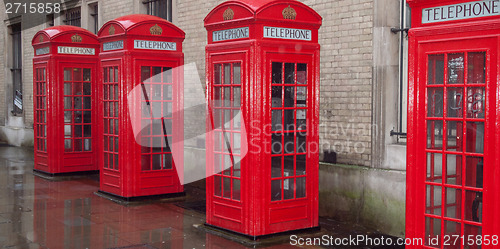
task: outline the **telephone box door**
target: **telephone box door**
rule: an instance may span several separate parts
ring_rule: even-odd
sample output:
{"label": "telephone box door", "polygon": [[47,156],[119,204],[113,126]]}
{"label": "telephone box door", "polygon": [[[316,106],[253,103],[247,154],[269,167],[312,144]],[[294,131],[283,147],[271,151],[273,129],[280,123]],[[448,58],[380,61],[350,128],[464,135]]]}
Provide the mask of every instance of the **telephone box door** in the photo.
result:
{"label": "telephone box door", "polygon": [[183,130],[182,123],[178,123],[182,118],[181,104],[176,100],[180,99],[179,95],[182,91],[179,84],[174,82],[179,82],[178,75],[173,72],[178,70],[178,63],[174,62],[143,60],[137,60],[137,67],[136,72],[140,72],[140,84],[135,86],[135,91],[140,99],[140,105],[134,106],[140,109],[141,116],[131,122],[141,122],[134,125],[141,128],[136,140],[141,149],[140,185],[144,188],[157,188],[162,193],[167,189],[171,192],[178,192],[182,191],[182,172],[178,172],[175,164],[176,160],[181,163],[182,157],[177,157],[183,153],[175,150],[179,146],[173,146],[174,143],[179,143],[183,136],[173,136],[173,131]]}
{"label": "telephone box door", "polygon": [[486,235],[495,236],[493,220],[488,218],[494,215],[495,198],[494,191],[498,183],[494,183],[495,155],[499,150],[495,146],[495,131],[496,109],[495,104],[497,84],[497,38],[472,38],[454,41],[422,43],[418,48],[417,84],[409,87],[417,87],[416,118],[416,158],[415,171],[418,176],[413,180],[418,194],[415,207],[415,220],[408,222],[415,223],[416,237],[424,238],[424,244],[430,248],[490,248],[483,244]]}
{"label": "telephone box door", "polygon": [[79,162],[84,164],[88,163],[88,160],[82,160],[82,153],[90,153],[95,150],[94,142],[92,138],[93,129],[92,127],[95,122],[93,108],[95,108],[93,88],[92,84],[95,83],[95,65],[91,64],[73,64],[65,63],[61,65],[61,78],[63,78],[64,86],[62,87],[63,105],[64,121],[63,132],[59,133],[64,135],[64,152],[68,155],[65,160],[71,161],[70,165],[75,165]]}

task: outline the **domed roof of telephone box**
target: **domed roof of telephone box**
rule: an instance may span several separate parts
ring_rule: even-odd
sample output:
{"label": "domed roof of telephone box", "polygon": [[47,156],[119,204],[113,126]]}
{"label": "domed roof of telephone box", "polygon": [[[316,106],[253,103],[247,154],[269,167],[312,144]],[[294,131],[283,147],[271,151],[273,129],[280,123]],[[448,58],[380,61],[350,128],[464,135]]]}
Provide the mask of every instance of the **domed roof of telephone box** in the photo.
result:
{"label": "domed roof of telephone box", "polygon": [[177,38],[184,38],[185,34],[182,30],[170,22],[162,18],[150,15],[140,14],[133,14],[120,17],[107,22],[102,27],[98,33],[98,37],[118,35],[122,34],[149,35],[154,35],[166,37]]}
{"label": "domed roof of telephone box", "polygon": [[89,31],[85,29],[79,27],[67,25],[60,25],[47,28],[37,32],[34,36],[32,40],[32,45],[51,42],[70,43],[79,43],[88,45],[93,44],[98,44],[97,36]]}
{"label": "domed roof of telephone box", "polygon": [[322,21],[322,17],[310,7],[296,0],[231,0],[223,3],[214,8],[206,17],[204,20],[206,27],[213,25],[245,20],[264,20],[284,22],[294,22],[313,25],[319,27]]}

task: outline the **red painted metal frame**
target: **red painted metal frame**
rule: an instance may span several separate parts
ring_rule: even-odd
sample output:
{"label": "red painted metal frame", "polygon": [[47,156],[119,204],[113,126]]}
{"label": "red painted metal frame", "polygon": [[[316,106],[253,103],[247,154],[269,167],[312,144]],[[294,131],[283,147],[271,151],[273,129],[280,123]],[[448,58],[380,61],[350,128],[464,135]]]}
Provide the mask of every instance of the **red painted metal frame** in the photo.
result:
{"label": "red painted metal frame", "polygon": [[[319,58],[318,30],[321,25],[321,17],[312,9],[298,1],[245,0],[241,1],[229,1],[221,4],[212,10],[205,19],[205,26],[208,32],[208,44],[206,48],[206,73],[208,109],[207,122],[207,224],[250,236],[258,236],[300,229],[318,227],[318,150],[308,150],[305,154],[307,158],[305,197],[284,199],[282,192],[280,200],[271,201],[271,120],[272,90],[271,80],[272,62],[294,63],[294,81],[297,76],[297,63],[307,63],[307,93],[307,120],[307,148],[314,148],[318,147],[319,111]],[[241,113],[246,131],[241,140],[241,152],[246,153],[240,161],[241,175],[235,177],[237,163],[232,163],[227,172],[231,179],[232,195],[224,196],[224,182],[215,185],[215,179],[224,178],[224,172],[217,174],[214,163],[216,151],[214,142],[223,143],[222,147],[233,142],[214,139],[214,130],[225,134],[232,133],[214,125],[214,110],[221,109],[216,107],[214,66],[228,64],[241,64]],[[312,37],[310,41],[287,40],[267,38],[263,38],[264,26],[280,27],[311,30]],[[212,35],[214,31],[231,29],[249,27],[249,37],[223,41],[212,41]],[[290,187],[295,188],[293,179],[301,177],[283,175],[283,164],[280,191],[285,190],[284,179],[292,179]],[[288,7],[293,8],[296,14],[295,19],[284,19],[283,12]],[[234,197],[234,179],[241,180],[239,199]],[[295,81],[289,85],[295,89],[300,85]],[[235,75],[233,67],[231,74],[233,82]],[[214,190],[221,187],[221,195]],[[236,154],[230,150],[228,155]],[[294,190],[293,197],[298,193]],[[292,168],[297,172],[293,163]],[[232,93],[231,100],[235,99]]]}
{"label": "red painted metal frame", "polygon": [[[91,151],[71,152],[65,152],[64,92],[64,68],[84,68],[91,69],[91,110],[91,121],[93,125],[96,117],[95,111],[96,101],[95,97],[97,78],[97,68],[99,44],[96,36],[90,32],[78,27],[64,25],[47,28],[36,33],[32,41],[36,53],[33,59],[34,107],[35,165],[34,169],[43,172],[51,174],[67,173],[98,170],[96,159],[96,129],[91,129]],[[86,48],[91,48],[95,49],[95,55],[63,54],[58,53],[58,46]],[[48,50],[37,55],[37,49]],[[37,77],[43,70],[46,74],[42,77]]]}
{"label": "red painted metal frame", "polygon": [[[428,245],[426,231],[432,231],[430,225],[426,227],[426,217],[433,218],[438,221],[448,221],[460,225],[460,236],[467,232],[477,234],[477,231],[466,231],[465,226],[476,225],[482,227],[482,238],[491,240],[493,236],[500,236],[500,215],[497,211],[500,206],[500,158],[497,153],[500,145],[500,135],[497,131],[500,127],[500,91],[499,87],[500,77],[499,57],[500,45],[500,18],[496,16],[425,24],[421,23],[423,8],[435,7],[470,1],[431,1],[407,0],[412,10],[412,28],[409,32],[409,74],[407,167],[406,238],[423,238],[427,245],[409,245],[405,248],[480,248],[476,245],[464,245],[460,239],[456,244],[445,246],[444,236],[440,237],[439,246]],[[477,86],[485,86],[485,118],[470,118],[465,110],[468,106],[463,103],[463,115],[456,118],[450,118],[446,107],[444,113],[437,117],[432,117],[433,99],[429,99],[427,90],[434,86],[427,84],[427,76],[429,72],[428,55],[443,54],[443,59],[448,58],[448,54],[459,53],[467,54],[470,52],[485,52],[485,83]],[[462,146],[462,153],[459,148],[456,152],[447,145],[447,138],[441,139],[443,144],[441,148],[427,145],[428,135],[431,142],[435,141],[435,136],[427,133],[426,122],[429,126],[432,120],[455,121],[476,121],[484,122],[484,151],[480,153],[468,152],[476,147],[477,131],[464,125],[462,130],[458,129],[457,146]],[[448,183],[448,178],[443,174],[434,180],[428,177],[434,174],[434,163],[427,165],[427,152],[433,152],[444,155],[461,155],[464,163],[457,164],[461,171],[458,175],[463,179],[461,183]],[[470,220],[470,199],[465,192],[472,190],[482,191],[482,223]],[[467,168],[466,156],[476,156],[483,157],[483,187],[471,187],[465,181],[472,181],[476,185],[476,169]],[[433,214],[426,213],[426,198],[433,199],[427,205],[434,205],[434,191],[430,192],[431,196],[427,197],[426,186],[435,186],[441,188],[437,208],[441,208],[441,213]],[[444,199],[449,206],[448,199],[444,198],[450,188],[459,190],[454,198],[460,217],[454,219],[447,216],[448,206],[442,206]],[[443,82],[440,89],[447,89],[453,86],[446,78],[450,73],[445,59],[444,64]],[[445,90],[441,105],[447,107],[447,94]],[[476,86],[470,83],[460,83],[463,89]],[[499,244],[482,245],[482,248],[498,248]],[[445,123],[443,135],[452,127]],[[441,235],[445,232],[445,223],[441,222]],[[464,64],[472,63],[466,57]],[[443,172],[447,172],[447,166],[443,166]],[[426,172],[428,166],[433,172]],[[469,101],[463,96],[463,102]],[[467,77],[467,66],[464,71]]]}
{"label": "red painted metal frame", "polygon": [[[109,161],[109,153],[104,153],[105,126],[103,122],[109,118],[104,115],[104,107],[106,100],[100,102],[99,111],[99,154],[99,167],[101,171],[100,191],[125,198],[166,194],[183,192],[183,108],[183,67],[184,56],[182,52],[182,43],[185,36],[184,32],[166,20],[157,17],[146,15],[129,15],[110,21],[103,25],[98,34],[101,45],[108,42],[123,41],[123,48],[100,52],[100,84],[104,85],[108,84],[104,79],[104,68],[118,68],[118,81],[114,80],[118,87],[118,118],[118,133],[112,136],[117,138],[118,151],[111,153],[119,158],[112,158],[113,167],[107,166],[104,162],[106,155]],[[132,126],[141,127],[141,97],[134,98],[132,92],[134,88],[141,87],[141,66],[152,67],[167,67],[172,68],[173,84],[173,104],[172,111],[173,115],[172,134],[174,146],[170,145],[172,153],[176,153],[176,160],[172,169],[141,171],[141,153],[142,147],[136,140],[140,141],[140,135],[134,136]],[[134,49],[134,43],[135,39],[149,41],[176,42],[176,51],[165,51],[145,49]],[[98,96],[104,97],[104,87],[99,87]],[[161,29],[160,34],[153,31],[156,24]]]}

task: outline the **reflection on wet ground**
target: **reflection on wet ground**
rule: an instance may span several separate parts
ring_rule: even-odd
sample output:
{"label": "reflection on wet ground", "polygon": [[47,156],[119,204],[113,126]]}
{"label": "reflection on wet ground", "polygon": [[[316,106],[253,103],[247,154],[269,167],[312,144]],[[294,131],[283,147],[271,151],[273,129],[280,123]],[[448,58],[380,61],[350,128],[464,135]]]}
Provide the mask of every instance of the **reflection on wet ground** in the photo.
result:
{"label": "reflection on wet ground", "polygon": [[[94,194],[99,188],[98,179],[87,177],[64,181],[49,181],[33,175],[33,149],[0,146],[0,248],[173,248],[245,248],[242,245],[196,228],[192,225],[205,223],[204,214],[191,209],[185,209],[174,203],[161,203],[127,206],[117,204]],[[321,219],[322,232],[345,234],[346,230],[334,222],[327,219]],[[198,202],[204,195],[202,190],[187,185],[187,201]],[[284,248],[293,248],[287,241],[267,248],[277,249]],[[353,233],[352,229],[346,232]]]}

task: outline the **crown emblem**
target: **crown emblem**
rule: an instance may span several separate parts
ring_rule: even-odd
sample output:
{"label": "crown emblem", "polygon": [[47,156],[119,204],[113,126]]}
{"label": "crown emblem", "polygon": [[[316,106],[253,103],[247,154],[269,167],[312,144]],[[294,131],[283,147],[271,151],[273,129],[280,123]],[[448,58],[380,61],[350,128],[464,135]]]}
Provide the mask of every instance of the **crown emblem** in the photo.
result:
{"label": "crown emblem", "polygon": [[231,20],[234,18],[234,11],[230,8],[229,7],[224,11],[223,16],[224,21]]}
{"label": "crown emblem", "polygon": [[153,35],[161,35],[163,31],[161,27],[156,24],[150,28],[150,33]]}
{"label": "crown emblem", "polygon": [[80,35],[76,34],[71,37],[72,42],[79,43],[83,42],[82,41],[82,37]]}
{"label": "crown emblem", "polygon": [[295,20],[296,18],[297,13],[296,12],[292,7],[289,6],[287,7],[282,11],[283,17],[285,19],[291,20]]}
{"label": "crown emblem", "polygon": [[40,35],[39,38],[39,42],[43,42],[44,40],[44,39],[43,35]]}
{"label": "crown emblem", "polygon": [[114,35],[115,34],[115,30],[114,25],[110,25],[110,28],[108,29],[109,35]]}

